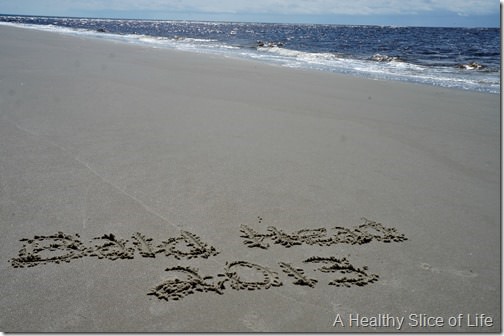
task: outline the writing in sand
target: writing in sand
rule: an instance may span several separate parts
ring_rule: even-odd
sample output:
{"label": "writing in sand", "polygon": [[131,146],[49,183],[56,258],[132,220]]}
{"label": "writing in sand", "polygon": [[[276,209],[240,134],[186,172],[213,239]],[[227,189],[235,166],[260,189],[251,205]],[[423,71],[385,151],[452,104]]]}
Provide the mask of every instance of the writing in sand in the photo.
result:
{"label": "writing in sand", "polygon": [[[20,239],[23,244],[16,257],[9,260],[14,268],[34,267],[51,263],[60,264],[86,257],[111,260],[124,259],[133,259],[136,251],[142,258],[155,258],[160,254],[180,261],[195,258],[209,258],[220,253],[216,248],[205,242],[197,234],[183,230],[176,236],[167,238],[155,243],[153,239],[139,232],[135,232],[131,237],[132,241],[120,238],[111,233],[92,238],[87,245],[82,242],[79,234],[72,235],[61,232],[50,235],[43,235]],[[224,262],[222,273],[215,275],[203,275],[198,269],[182,265],[177,265],[164,269],[171,275],[153,288],[147,293],[168,301],[181,299],[188,295],[198,292],[213,292],[221,295],[227,287],[236,290],[260,290],[283,285],[277,272],[269,267],[242,260]],[[288,248],[301,244],[327,246],[338,244],[366,244],[374,240],[386,243],[403,241],[408,239],[394,228],[388,228],[379,223],[363,218],[364,223],[352,228],[341,227],[309,229],[305,228],[291,233],[287,233],[273,226],[268,227],[266,233],[259,233],[245,224],[240,227],[244,245],[250,248],[269,249],[269,242]],[[328,285],[341,287],[362,286],[378,281],[379,276],[369,272],[367,266],[355,267],[347,258],[311,256],[302,261],[303,264],[317,264],[321,265],[315,271],[323,273],[338,273],[340,276],[329,281]],[[306,274],[306,270],[289,262],[280,261],[276,264],[288,277],[293,278],[293,285],[315,287],[319,280]],[[258,216],[260,224],[262,218]]]}

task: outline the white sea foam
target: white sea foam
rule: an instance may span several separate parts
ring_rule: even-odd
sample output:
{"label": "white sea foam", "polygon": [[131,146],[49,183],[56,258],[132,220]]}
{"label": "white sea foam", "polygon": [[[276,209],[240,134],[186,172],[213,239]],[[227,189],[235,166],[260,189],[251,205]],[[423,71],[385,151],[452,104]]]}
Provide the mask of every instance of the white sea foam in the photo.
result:
{"label": "white sea foam", "polygon": [[[385,55],[376,55],[369,59],[359,59],[347,57],[334,53],[317,53],[294,50],[274,45],[268,47],[248,48],[223,43],[213,39],[190,38],[186,37],[178,38],[172,38],[134,34],[115,34],[86,29],[72,28],[50,25],[41,25],[0,22],[1,25],[7,25],[82,37],[109,40],[122,43],[135,44],[157,48],[166,48],[193,52],[215,54],[231,57],[246,58],[293,68],[303,68],[348,74],[375,79],[407,81],[438,86],[460,88],[469,90],[496,93],[500,93],[500,80],[496,76],[483,72],[473,71],[448,67],[432,67],[413,64],[397,58]],[[126,25],[130,24],[127,19],[118,23]]]}
{"label": "white sea foam", "polygon": [[[409,63],[394,57],[383,55],[379,58],[366,60],[342,57],[331,53],[310,53],[273,46],[257,48],[264,55],[251,55],[252,58],[271,61],[293,68],[309,68],[327,71],[358,75],[364,77],[389,80],[398,80],[454,88],[460,88],[469,90],[496,93],[500,93],[500,82],[496,78],[480,72],[469,72],[457,74],[452,67],[430,67]],[[486,84],[484,90],[481,86],[482,82]]]}

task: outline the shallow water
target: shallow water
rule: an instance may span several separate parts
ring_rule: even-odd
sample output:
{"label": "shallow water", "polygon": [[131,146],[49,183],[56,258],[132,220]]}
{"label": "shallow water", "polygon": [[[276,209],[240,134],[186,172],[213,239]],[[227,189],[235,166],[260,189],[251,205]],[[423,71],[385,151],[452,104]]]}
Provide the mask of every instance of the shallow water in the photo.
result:
{"label": "shallow water", "polygon": [[405,81],[466,90],[493,93],[500,93],[500,33],[498,28],[448,28],[369,26],[288,24],[169,21],[45,17],[0,16],[0,22],[18,24],[37,29],[56,31],[71,34],[80,34],[161,48],[171,48],[189,51],[252,59],[294,68],[306,68],[346,74],[375,79]]}

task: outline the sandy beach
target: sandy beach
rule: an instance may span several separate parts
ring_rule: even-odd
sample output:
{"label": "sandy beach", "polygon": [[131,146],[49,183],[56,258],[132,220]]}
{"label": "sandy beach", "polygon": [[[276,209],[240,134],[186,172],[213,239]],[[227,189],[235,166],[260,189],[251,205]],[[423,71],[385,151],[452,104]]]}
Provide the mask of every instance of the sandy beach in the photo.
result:
{"label": "sandy beach", "polygon": [[0,26],[0,287],[0,331],[11,332],[387,332],[400,331],[501,332],[500,121],[499,95],[470,92],[404,83],[360,79],[337,74],[287,68],[247,61],[4,26]]}

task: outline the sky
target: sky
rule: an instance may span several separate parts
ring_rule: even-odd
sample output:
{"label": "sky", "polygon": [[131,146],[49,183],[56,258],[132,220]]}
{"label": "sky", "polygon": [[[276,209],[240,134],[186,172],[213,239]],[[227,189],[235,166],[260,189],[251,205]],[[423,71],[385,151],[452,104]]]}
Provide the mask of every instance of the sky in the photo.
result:
{"label": "sky", "polygon": [[500,4],[498,0],[0,0],[0,14],[8,14],[54,16],[119,18],[176,20],[228,21],[251,22],[305,23],[411,26],[472,27],[500,27]]}

